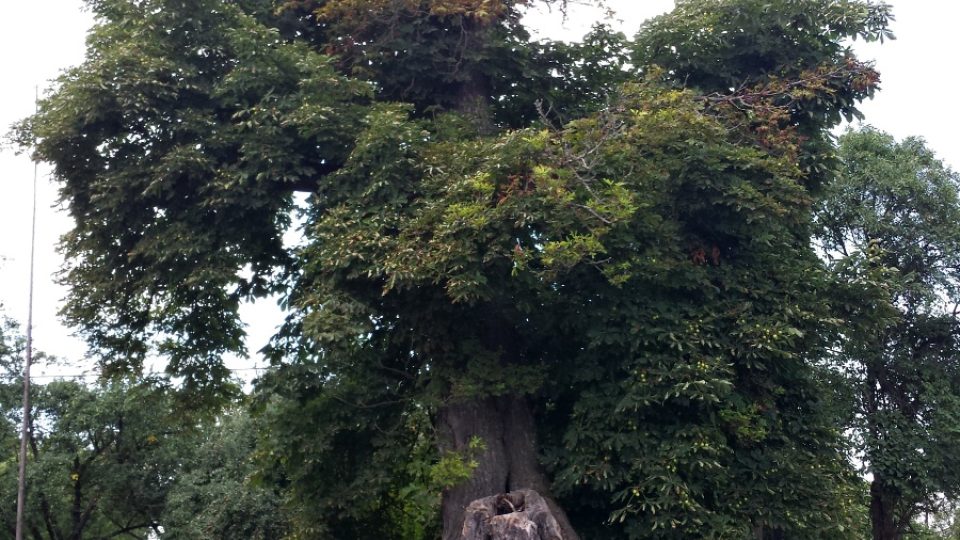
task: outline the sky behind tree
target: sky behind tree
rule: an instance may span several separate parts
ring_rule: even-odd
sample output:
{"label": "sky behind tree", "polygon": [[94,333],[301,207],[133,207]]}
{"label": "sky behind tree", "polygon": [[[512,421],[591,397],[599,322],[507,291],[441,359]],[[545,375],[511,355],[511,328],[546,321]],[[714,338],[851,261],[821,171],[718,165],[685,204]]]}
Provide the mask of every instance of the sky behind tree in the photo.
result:
{"label": "sky behind tree", "polygon": [[[897,20],[892,27],[898,40],[882,44],[854,44],[861,59],[875,59],[882,78],[882,90],[876,98],[862,106],[867,123],[901,138],[913,135],[923,136],[938,155],[956,170],[960,165],[960,151],[953,135],[960,122],[960,109],[948,100],[960,82],[960,76],[953,67],[954,23],[960,15],[960,5],[951,0],[899,0],[892,2]],[[83,61],[85,33],[94,21],[81,0],[36,0],[29,2],[8,2],[2,9],[0,20],[0,66],[7,82],[0,89],[0,125],[6,127],[33,112],[35,88],[42,92],[63,69]],[[80,374],[90,362],[78,362],[86,349],[55,317],[65,292],[55,281],[55,274],[63,261],[55,249],[57,238],[71,227],[69,217],[55,209],[56,189],[49,179],[49,167],[39,165],[38,214],[34,333],[36,347],[70,361],[70,367],[39,369],[39,375],[54,373]],[[0,226],[5,233],[0,237],[0,302],[6,315],[24,322],[27,316],[31,191],[34,167],[28,155],[16,155],[6,146],[0,154]],[[575,39],[587,32],[594,21],[604,20],[604,10],[575,5],[565,19],[557,10],[533,9],[527,19],[539,37]],[[606,22],[632,36],[643,20],[672,8],[673,0],[605,0],[617,15]],[[245,318],[250,326],[249,350],[254,353],[264,344],[282,315],[267,299],[245,309]],[[234,360],[230,367],[252,367],[255,361]]]}

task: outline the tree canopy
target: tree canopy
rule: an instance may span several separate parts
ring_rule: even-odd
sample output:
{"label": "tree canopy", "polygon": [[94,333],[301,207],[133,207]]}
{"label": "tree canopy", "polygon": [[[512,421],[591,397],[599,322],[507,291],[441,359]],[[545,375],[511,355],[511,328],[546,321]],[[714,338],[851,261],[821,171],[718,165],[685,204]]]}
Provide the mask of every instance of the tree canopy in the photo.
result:
{"label": "tree canopy", "polygon": [[960,249],[960,178],[933,155],[921,139],[911,138],[901,142],[873,129],[856,132],[848,132],[840,138],[839,151],[842,165],[837,180],[830,185],[817,208],[818,239],[838,283],[837,305],[844,310],[848,322],[832,356],[847,377],[843,387],[852,390],[850,427],[865,470],[871,474],[871,515],[875,540],[895,539],[910,531],[918,514],[938,511],[946,501],[956,499],[960,482],[955,448],[960,444],[954,419],[960,411],[960,376],[958,360],[958,276]]}
{"label": "tree canopy", "polygon": [[[24,536],[37,540],[75,540],[136,535],[144,536],[158,530],[169,490],[189,449],[190,423],[181,415],[174,416],[173,403],[169,385],[160,380],[147,378],[136,381],[116,382],[90,387],[81,381],[59,380],[33,384],[28,447],[27,503]],[[0,442],[0,490],[6,502],[0,508],[0,528],[12,538],[15,530],[18,475],[19,426],[22,420],[22,357],[24,343],[11,321],[4,318],[0,333],[0,410],[3,434]]]}
{"label": "tree canopy", "polygon": [[[837,415],[818,382],[830,337],[829,278],[810,243],[814,199],[832,178],[829,130],[876,89],[878,74],[853,56],[843,39],[887,37],[888,7],[865,0],[689,0],[646,24],[633,41],[599,27],[580,45],[530,41],[520,22],[522,2],[444,0],[238,1],[210,0],[100,0],[90,3],[97,17],[84,64],[66,73],[18,133],[53,169],[76,227],[62,240],[71,292],[64,314],[87,337],[110,374],[136,370],[150,350],[168,357],[170,373],[184,380],[183,397],[205,404],[234,391],[221,356],[242,350],[241,301],[276,293],[291,313],[268,351],[275,368],[258,383],[256,408],[264,417],[260,461],[313,510],[293,520],[300,535],[319,538],[384,538],[441,524],[444,540],[458,539],[465,505],[476,498],[525,487],[542,493],[569,538],[724,538],[771,534],[831,538],[850,530],[856,488],[843,454]],[[282,242],[298,208],[306,220],[298,246]]]}

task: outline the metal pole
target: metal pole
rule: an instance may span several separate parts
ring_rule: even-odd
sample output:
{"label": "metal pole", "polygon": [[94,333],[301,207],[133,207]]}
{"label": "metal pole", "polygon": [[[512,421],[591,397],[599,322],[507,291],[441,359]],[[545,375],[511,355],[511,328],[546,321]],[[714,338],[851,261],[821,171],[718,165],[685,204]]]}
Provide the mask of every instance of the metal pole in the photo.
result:
{"label": "metal pole", "polygon": [[[35,261],[37,190],[38,165],[35,161],[34,166],[33,191],[31,226],[30,266],[29,275],[28,312],[26,330],[26,347],[23,378],[23,410],[19,460],[17,511],[15,536],[16,540],[23,540],[25,516],[26,490],[26,468],[28,441],[30,436],[30,369],[33,357],[32,321],[33,312],[34,270]],[[38,89],[35,87],[35,110],[38,110]]]}

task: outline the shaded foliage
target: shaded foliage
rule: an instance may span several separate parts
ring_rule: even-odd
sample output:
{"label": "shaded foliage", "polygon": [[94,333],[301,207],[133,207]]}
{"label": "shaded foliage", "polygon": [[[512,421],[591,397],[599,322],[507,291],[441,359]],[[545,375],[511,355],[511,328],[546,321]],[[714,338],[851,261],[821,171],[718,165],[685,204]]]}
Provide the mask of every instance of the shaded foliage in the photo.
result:
{"label": "shaded foliage", "polygon": [[200,389],[233,390],[220,356],[225,352],[242,350],[243,329],[236,312],[242,300],[274,291],[276,275],[291,263],[280,238],[289,224],[293,189],[340,162],[349,150],[349,133],[357,119],[349,103],[367,93],[366,86],[338,77],[326,59],[302,45],[283,42],[275,31],[259,25],[232,4],[218,1],[98,2],[94,6],[99,23],[91,32],[87,62],[61,77],[57,92],[44,101],[45,112],[26,123],[38,155],[54,164],[54,173],[62,179],[61,196],[77,226],[62,241],[69,268],[65,277],[73,291],[63,312],[68,322],[78,326],[109,370],[137,370],[152,342],[170,358],[169,372],[181,377],[194,400],[205,395]]}
{"label": "shaded foliage", "polygon": [[196,446],[181,455],[180,471],[167,495],[166,505],[162,518],[165,539],[234,538],[265,540],[284,538],[289,530],[288,518],[281,506],[280,485],[255,481],[254,451],[258,436],[257,426],[251,416],[241,408],[219,415],[215,421],[206,423],[200,427]]}

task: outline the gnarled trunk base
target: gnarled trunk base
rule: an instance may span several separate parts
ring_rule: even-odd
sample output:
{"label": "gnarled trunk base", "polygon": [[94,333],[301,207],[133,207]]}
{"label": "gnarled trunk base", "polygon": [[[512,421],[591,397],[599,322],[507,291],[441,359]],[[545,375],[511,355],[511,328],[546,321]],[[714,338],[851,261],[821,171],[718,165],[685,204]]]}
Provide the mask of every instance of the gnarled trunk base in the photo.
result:
{"label": "gnarled trunk base", "polygon": [[519,490],[513,492],[487,497],[473,501],[466,509],[464,523],[460,540],[564,540],[558,523],[547,503],[538,493],[532,490]]}
{"label": "gnarled trunk base", "polygon": [[[475,458],[477,465],[469,479],[445,491],[442,499],[443,540],[461,540],[468,506],[478,500],[502,494],[524,490],[535,491],[557,524],[559,533],[556,540],[580,540],[565,514],[552,498],[549,481],[543,473],[538,462],[534,418],[524,398],[517,396],[501,396],[449,403],[438,414],[438,430],[441,437],[441,450],[463,452],[468,450],[471,439],[476,437],[482,440],[483,448]],[[525,538],[517,536],[504,538]]]}

